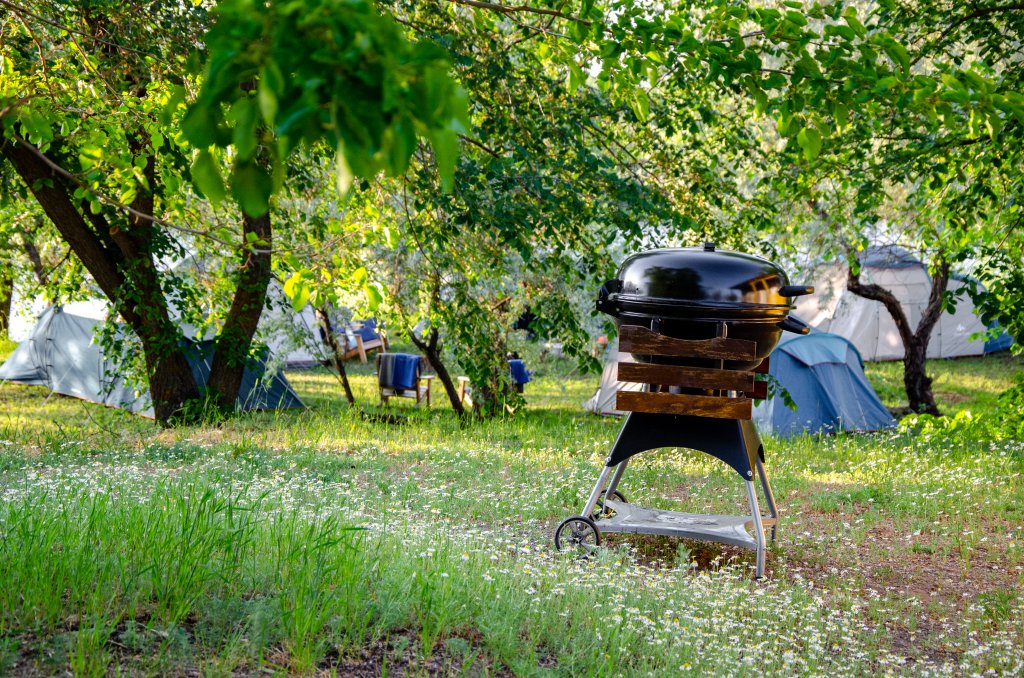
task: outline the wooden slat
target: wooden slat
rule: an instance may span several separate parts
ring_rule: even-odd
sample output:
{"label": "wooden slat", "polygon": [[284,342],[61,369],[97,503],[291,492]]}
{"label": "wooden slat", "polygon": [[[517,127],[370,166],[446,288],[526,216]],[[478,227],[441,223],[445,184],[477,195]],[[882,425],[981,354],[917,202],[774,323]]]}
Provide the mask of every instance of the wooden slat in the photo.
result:
{"label": "wooden slat", "polygon": [[682,395],[672,394],[618,391],[615,408],[624,411],[684,415],[734,419],[752,419],[752,401],[746,398],[728,398],[712,396]]}
{"label": "wooden slat", "polygon": [[758,399],[767,399],[768,383],[765,381],[755,381],[753,390],[747,393],[748,396]]}
{"label": "wooden slat", "polygon": [[755,342],[740,339],[716,338],[701,340],[685,340],[667,337],[640,326],[624,325],[619,328],[619,351],[645,355],[749,361],[755,358],[756,346]]}
{"label": "wooden slat", "polygon": [[729,390],[749,392],[753,393],[755,388],[753,372],[688,367],[669,365],[634,363],[619,363],[617,377],[619,381],[651,384],[668,385],[711,390]]}

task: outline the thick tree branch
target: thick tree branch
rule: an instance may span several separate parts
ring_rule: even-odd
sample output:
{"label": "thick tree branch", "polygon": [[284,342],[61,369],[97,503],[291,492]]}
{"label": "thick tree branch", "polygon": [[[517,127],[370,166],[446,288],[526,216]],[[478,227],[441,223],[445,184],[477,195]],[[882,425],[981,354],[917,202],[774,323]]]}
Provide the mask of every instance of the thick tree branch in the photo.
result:
{"label": "thick tree branch", "polygon": [[869,284],[861,281],[859,269],[856,273],[851,265],[849,271],[847,285],[848,290],[859,296],[882,303],[893,318],[905,347],[909,347],[914,340],[914,333],[905,312],[896,296],[888,290],[876,284]]}
{"label": "thick tree branch", "polygon": [[233,412],[241,384],[245,364],[266,298],[266,293],[271,277],[271,257],[268,247],[272,240],[272,224],[269,212],[260,217],[252,217],[243,213],[243,243],[250,243],[250,233],[264,246],[259,250],[251,249],[245,253],[243,262],[239,269],[238,281],[232,303],[217,339],[217,348],[211,367],[208,388],[223,408]]}
{"label": "thick tree branch", "polygon": [[109,249],[93,231],[68,197],[68,192],[63,188],[60,176],[49,163],[43,161],[44,155],[32,145],[25,141],[5,142],[2,147],[3,154],[13,165],[65,241],[72,247],[103,292],[111,299],[116,299],[125,280],[117,265],[121,258],[120,254]]}
{"label": "thick tree branch", "polygon": [[495,2],[489,2],[482,0],[446,0],[450,3],[488,10],[503,14],[530,13],[563,19],[587,26],[593,25],[592,21],[564,13],[559,10],[521,5],[505,5]]}
{"label": "thick tree branch", "polygon": [[941,317],[943,310],[943,297],[947,288],[951,265],[946,260],[940,260],[938,265],[932,274],[929,300],[915,331],[915,336],[918,341],[922,341],[926,343],[934,327]]}
{"label": "thick tree branch", "polygon": [[[89,191],[93,195],[102,203],[120,211],[126,212],[130,218],[154,223],[179,232],[206,239],[231,248],[236,245],[206,232],[172,223],[149,214],[135,209],[131,206],[126,205],[90,187],[73,174],[69,172],[33,145],[23,139],[18,139],[17,143],[23,146],[30,152],[38,156],[39,160],[49,167],[53,174]],[[90,211],[85,210],[91,221],[93,217]]]}
{"label": "thick tree branch", "polygon": [[347,402],[351,405],[355,406],[355,400],[344,363],[345,348],[341,343],[345,338],[339,338],[333,329],[331,320],[334,315],[331,305],[325,304],[314,311],[320,326],[320,330],[323,341],[327,344],[330,351],[330,360],[335,369],[342,384]]}

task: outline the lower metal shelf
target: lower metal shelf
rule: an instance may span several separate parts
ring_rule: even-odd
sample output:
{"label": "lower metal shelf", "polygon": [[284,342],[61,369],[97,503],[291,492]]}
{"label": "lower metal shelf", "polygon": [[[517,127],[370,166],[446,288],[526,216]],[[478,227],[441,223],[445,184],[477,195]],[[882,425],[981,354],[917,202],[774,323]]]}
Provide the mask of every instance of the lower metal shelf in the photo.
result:
{"label": "lower metal shelf", "polygon": [[[595,524],[601,532],[647,534],[711,541],[758,550],[757,540],[746,530],[754,528],[752,516],[696,514],[646,508],[607,499],[605,506],[615,513],[612,517],[598,519]],[[775,518],[762,517],[762,523],[766,528],[776,523]]]}

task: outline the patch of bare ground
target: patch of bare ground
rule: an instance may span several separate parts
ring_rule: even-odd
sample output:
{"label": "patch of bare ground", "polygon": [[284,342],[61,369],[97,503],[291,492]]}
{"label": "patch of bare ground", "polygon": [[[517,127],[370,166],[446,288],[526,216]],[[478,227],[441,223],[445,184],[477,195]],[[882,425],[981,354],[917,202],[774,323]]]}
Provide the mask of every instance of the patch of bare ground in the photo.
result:
{"label": "patch of bare ground", "polygon": [[[787,504],[799,506],[799,511],[783,512],[782,533],[777,571],[787,579],[809,581],[824,590],[836,590],[836,579],[846,582],[843,590],[858,593],[890,610],[901,610],[879,621],[885,632],[885,646],[912,661],[953,662],[959,653],[948,648],[942,638],[952,622],[965,612],[965,608],[987,594],[1017,591],[1024,575],[1009,555],[1002,538],[1011,527],[1008,522],[993,515],[972,518],[971,536],[962,538],[933,533],[914,534],[909,522],[890,516],[860,525],[858,538],[842,538],[843,524],[855,524],[873,509],[856,503],[835,511],[814,509],[809,496],[838,489],[824,483],[817,483],[789,498]],[[787,548],[785,534],[834,536],[820,541],[807,540],[796,548]]]}
{"label": "patch of bare ground", "polygon": [[1002,537],[1011,528],[1006,521],[993,516],[976,515],[971,526],[972,534],[961,539],[935,534],[912,534],[912,528],[904,521],[889,517],[860,526],[860,538],[803,543],[799,549],[787,549],[785,534],[836,535],[839,525],[855,523],[869,513],[869,507],[854,504],[832,511],[815,509],[808,496],[836,489],[824,483],[817,483],[787,499],[801,509],[787,514],[783,508],[780,545],[789,572],[823,585],[838,573],[857,583],[863,591],[887,596],[914,597],[923,603],[958,610],[982,593],[1015,588],[1021,576],[1020,569],[1005,564],[1011,561]]}
{"label": "patch of bare ground", "polygon": [[927,617],[918,621],[914,628],[895,622],[884,622],[885,632],[885,643],[890,651],[906,658],[910,665],[922,660],[930,664],[956,663],[960,653],[951,650],[935,640],[940,634],[942,630],[940,626]]}
{"label": "patch of bare ground", "polygon": [[496,667],[494,663],[481,649],[483,639],[477,632],[472,630],[450,635],[436,643],[430,656],[424,658],[417,635],[411,630],[402,630],[386,638],[372,642],[356,651],[343,654],[331,653],[321,663],[318,671],[320,675],[342,675],[354,678],[376,678],[380,676],[461,676],[484,677],[494,676],[505,678],[514,675],[505,667]]}
{"label": "patch of bare ground", "polygon": [[971,400],[971,396],[965,394],[947,391],[936,391],[934,394],[937,400],[942,401],[943,404],[953,405]]}
{"label": "patch of bare ground", "polygon": [[[475,630],[451,634],[437,642],[430,656],[423,657],[418,637],[413,631],[402,629],[383,639],[371,642],[362,648],[341,652],[333,647],[313,670],[302,671],[304,675],[327,676],[344,676],[354,678],[378,678],[382,676],[466,676],[476,678],[509,678],[514,675],[509,669],[498,665],[481,649],[483,638]],[[159,675],[186,678],[205,675],[207,671],[189,661],[178,665],[155,667],[147,663],[148,652],[134,652],[122,644],[112,640],[106,644],[110,659],[107,675],[151,675],[156,671]],[[260,665],[244,658],[231,662],[231,669],[221,671],[240,678],[273,675],[296,671],[285,648],[277,647],[265,653]],[[40,652],[34,652],[7,666],[2,675],[14,678],[36,678],[58,674],[59,666],[47,660]],[[538,668],[552,667],[555,663],[553,657],[538,657]],[[38,639],[22,638],[25,644],[38,644]]]}

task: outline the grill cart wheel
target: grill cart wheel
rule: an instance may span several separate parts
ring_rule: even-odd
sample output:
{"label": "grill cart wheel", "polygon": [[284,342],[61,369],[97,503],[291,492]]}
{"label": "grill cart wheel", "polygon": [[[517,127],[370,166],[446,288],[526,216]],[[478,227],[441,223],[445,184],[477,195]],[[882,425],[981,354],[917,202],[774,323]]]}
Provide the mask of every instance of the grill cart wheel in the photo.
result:
{"label": "grill cart wheel", "polygon": [[565,519],[556,529],[554,537],[556,551],[568,551],[575,550],[584,553],[588,553],[600,545],[600,534],[594,522],[589,518],[581,516],[576,516]]}
{"label": "grill cart wheel", "polygon": [[[597,502],[596,509],[592,518],[596,520],[604,514],[604,499],[606,494],[606,490],[602,490],[602,491]],[[628,501],[624,495],[617,490],[614,490],[611,496],[612,500],[622,503],[628,503]]]}

